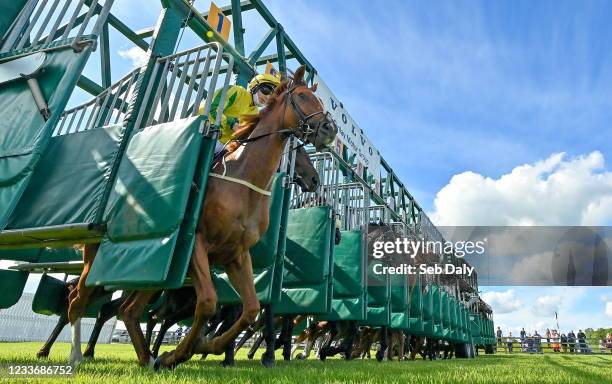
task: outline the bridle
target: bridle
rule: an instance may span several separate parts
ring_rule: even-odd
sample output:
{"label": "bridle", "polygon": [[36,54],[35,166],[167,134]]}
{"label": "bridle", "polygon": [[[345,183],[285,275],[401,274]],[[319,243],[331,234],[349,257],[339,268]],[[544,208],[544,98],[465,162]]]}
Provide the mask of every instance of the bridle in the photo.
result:
{"label": "bridle", "polygon": [[[268,136],[279,134],[283,135],[285,139],[294,136],[299,139],[302,143],[290,149],[288,152],[294,151],[304,146],[308,143],[308,137],[314,132],[314,137],[316,138],[322,125],[326,123],[333,122],[329,113],[322,110],[307,114],[304,112],[294,98],[293,92],[303,84],[293,86],[285,91],[287,95],[284,102],[284,107],[281,119],[281,127],[284,126],[284,120],[288,105],[290,105],[293,111],[299,119],[298,123],[296,127],[280,129],[280,130],[242,139],[238,138],[233,138],[228,142],[236,142],[241,146],[259,140]],[[224,169],[223,173],[219,174],[211,172],[210,176],[230,182],[240,184],[264,196],[271,196],[271,192],[258,187],[248,181],[226,175],[225,158],[225,154],[221,158],[221,163]],[[323,117],[316,121],[316,128],[312,127],[310,122],[312,118],[319,115],[323,115]]]}
{"label": "bridle", "polygon": [[[308,138],[313,132],[315,137],[317,137],[321,126],[327,122],[333,121],[330,113],[322,110],[307,114],[303,111],[299,104],[294,98],[294,91],[302,85],[295,85],[285,91],[286,95],[284,103],[284,107],[282,115],[281,126],[284,126],[284,119],[288,105],[290,105],[293,111],[299,120],[296,127],[286,128],[276,131],[242,139],[236,138],[231,139],[230,142],[236,142],[242,145],[253,142],[272,135],[280,134],[287,138],[291,136],[297,137],[302,143],[291,150],[305,146],[308,142]],[[315,129],[312,127],[310,121],[314,116],[323,115],[321,119],[317,120]]]}

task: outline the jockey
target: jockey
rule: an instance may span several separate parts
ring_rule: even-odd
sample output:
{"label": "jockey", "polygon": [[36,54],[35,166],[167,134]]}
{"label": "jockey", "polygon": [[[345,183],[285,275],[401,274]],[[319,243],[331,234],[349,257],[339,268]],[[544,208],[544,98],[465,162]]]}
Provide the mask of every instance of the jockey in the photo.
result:
{"label": "jockey", "polygon": [[[233,133],[239,124],[241,116],[258,114],[260,109],[267,103],[269,97],[277,86],[280,84],[280,77],[271,74],[265,73],[256,75],[249,83],[246,89],[238,85],[232,85],[227,89],[225,105],[221,119],[219,140],[221,144],[226,144],[231,138]],[[217,118],[217,110],[220,102],[221,94],[221,88],[215,92],[211,106],[209,115],[209,119],[213,124]],[[204,113],[201,108],[199,113]]]}

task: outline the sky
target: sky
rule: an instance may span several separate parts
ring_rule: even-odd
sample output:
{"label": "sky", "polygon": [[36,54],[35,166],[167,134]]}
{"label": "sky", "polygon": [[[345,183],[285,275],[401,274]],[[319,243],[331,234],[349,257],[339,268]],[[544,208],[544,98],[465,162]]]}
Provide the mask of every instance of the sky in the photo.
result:
{"label": "sky", "polygon": [[[605,161],[612,158],[612,24],[608,23],[612,8],[610,1],[453,1],[383,1],[265,0],[266,4],[292,38],[434,222],[441,225],[612,225],[612,171]],[[612,288],[567,288],[483,287],[485,297],[492,302],[497,322],[508,328],[550,326],[556,309],[563,327],[612,326]],[[159,14],[158,2],[147,0],[116,0],[113,12],[135,30],[153,25]],[[114,79],[143,61],[143,53],[115,34],[111,35]],[[245,18],[247,53],[254,48],[268,28],[251,11]],[[99,68],[89,64],[86,74],[99,79]],[[181,43],[187,47],[196,40],[187,33]],[[199,0],[194,4],[203,11],[208,9],[208,1]],[[230,1],[217,1],[222,6]]]}

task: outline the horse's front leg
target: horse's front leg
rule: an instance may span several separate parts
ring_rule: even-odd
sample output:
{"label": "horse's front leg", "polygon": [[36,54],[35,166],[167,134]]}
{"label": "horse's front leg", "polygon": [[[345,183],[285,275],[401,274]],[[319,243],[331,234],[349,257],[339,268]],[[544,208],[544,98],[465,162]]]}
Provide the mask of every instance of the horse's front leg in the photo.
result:
{"label": "horse's front leg", "polygon": [[143,313],[150,301],[155,295],[157,291],[133,291],[124,301],[119,310],[123,315],[123,320],[138,358],[139,365],[153,367],[154,360],[152,359],[147,342],[140,326],[140,320]]}
{"label": "horse's front leg", "polygon": [[89,303],[89,299],[94,288],[85,286],[88,275],[99,247],[99,243],[85,245],[83,254],[84,268],[77,285],[69,294],[68,318],[71,325],[71,351],[69,359],[69,365],[77,365],[83,358],[81,350],[81,319],[85,312],[86,308]]}
{"label": "horse's front leg", "polygon": [[225,266],[226,271],[232,285],[238,293],[243,304],[242,313],[236,322],[225,332],[209,341],[200,339],[200,341],[196,347],[196,353],[208,353],[218,355],[224,352],[227,346],[244,330],[250,325],[254,323],[260,310],[260,306],[256,294],[254,283],[250,254],[247,250],[238,260]]}
{"label": "horse's front leg", "polygon": [[[194,251],[192,255],[189,274],[192,279],[196,297],[196,302],[194,316],[194,320],[190,331],[179,343],[176,349],[170,352],[165,352],[156,359],[155,368],[172,368],[181,363],[191,358],[195,352],[195,346],[197,345],[200,333],[211,317],[215,314],[217,302],[217,296],[212,281],[210,273],[210,264],[208,258],[208,251],[205,245],[203,235],[197,232]],[[202,351],[198,353],[207,353],[207,351]]]}

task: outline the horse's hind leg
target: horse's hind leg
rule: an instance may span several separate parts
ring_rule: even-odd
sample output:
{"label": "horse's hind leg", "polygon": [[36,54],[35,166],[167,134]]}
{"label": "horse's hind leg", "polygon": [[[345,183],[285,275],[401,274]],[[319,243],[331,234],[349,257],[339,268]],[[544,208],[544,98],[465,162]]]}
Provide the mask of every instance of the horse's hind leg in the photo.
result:
{"label": "horse's hind leg", "polygon": [[272,304],[267,304],[264,308],[262,315],[263,331],[263,335],[262,335],[266,342],[266,349],[264,353],[261,358],[262,365],[266,367],[272,367],[275,362],[274,350],[275,352],[275,344],[276,340],[274,318]]}
{"label": "horse's hind leg", "polygon": [[149,303],[151,299],[157,292],[155,291],[136,291],[129,294],[119,310],[123,315],[123,320],[138,358],[139,365],[144,366],[148,365],[152,366],[153,361],[147,344],[140,326],[140,319],[146,307]]}
{"label": "horse's hind leg", "polygon": [[[200,342],[196,349],[198,353],[205,353],[220,354],[224,352],[226,347],[233,340],[245,329],[256,320],[260,307],[256,294],[253,278],[253,274],[250,255],[247,250],[237,262],[233,262],[224,267],[233,286],[239,294],[243,305],[243,310],[238,320],[225,332],[221,335],[207,342]],[[210,283],[211,288],[214,294],[214,289]]]}
{"label": "horse's hind leg", "polygon": [[93,358],[95,351],[95,347],[101,331],[105,323],[117,314],[120,302],[111,301],[103,305],[99,312],[91,335],[86,349],[83,355],[85,359],[86,358]]}
{"label": "horse's hind leg", "polygon": [[78,364],[83,358],[81,351],[81,318],[84,314],[90,298],[91,294],[95,288],[91,287],[86,287],[85,283],[99,247],[99,244],[88,244],[84,246],[83,258],[84,262],[84,268],[77,285],[75,289],[71,291],[69,296],[70,300],[68,311],[68,318],[71,324],[72,337],[71,344],[71,351],[69,361],[70,365]]}
{"label": "horse's hind leg", "polygon": [[[208,321],[214,314],[216,310],[217,298],[210,274],[210,270],[208,256],[203,240],[202,236],[199,232],[196,236],[195,247],[191,259],[189,274],[192,279],[196,295],[196,303],[193,323],[190,332],[179,343],[176,349],[170,352],[165,352],[156,359],[155,364],[155,368],[172,368],[181,363],[191,358],[196,351],[195,347],[200,337],[200,333]],[[197,353],[211,353],[211,350],[202,350]]]}
{"label": "horse's hind leg", "polygon": [[65,311],[60,317],[56,325],[53,330],[48,339],[38,352],[36,356],[39,358],[47,358],[54,343],[66,324],[68,324],[68,316]]}

